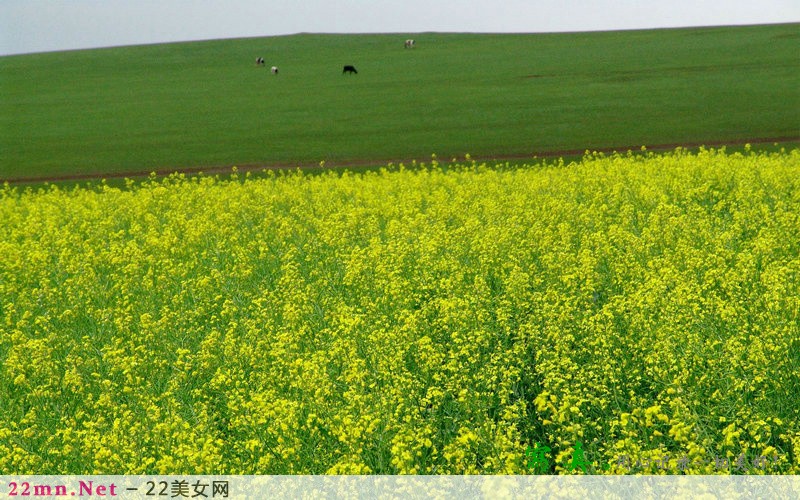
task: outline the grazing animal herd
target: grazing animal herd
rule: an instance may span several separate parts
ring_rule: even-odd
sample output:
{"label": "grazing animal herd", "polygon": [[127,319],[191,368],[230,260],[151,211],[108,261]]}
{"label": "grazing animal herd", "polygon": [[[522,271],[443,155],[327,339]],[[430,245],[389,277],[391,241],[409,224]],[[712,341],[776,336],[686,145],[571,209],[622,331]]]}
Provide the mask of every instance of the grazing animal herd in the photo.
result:
{"label": "grazing animal herd", "polygon": [[[344,65],[343,67],[342,74],[358,74],[358,72],[354,65]],[[415,46],[415,40],[411,39],[407,39],[404,43],[404,49],[413,49]],[[262,57],[256,57],[256,66],[261,67],[266,65],[265,59]],[[270,71],[273,76],[278,74],[278,66],[271,66]]]}

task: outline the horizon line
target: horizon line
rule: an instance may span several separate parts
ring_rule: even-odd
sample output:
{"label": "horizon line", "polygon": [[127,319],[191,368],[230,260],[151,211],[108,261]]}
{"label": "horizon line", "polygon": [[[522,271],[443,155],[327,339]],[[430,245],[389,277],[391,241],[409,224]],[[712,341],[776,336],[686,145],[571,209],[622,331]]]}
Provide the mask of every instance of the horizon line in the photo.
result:
{"label": "horizon line", "polygon": [[404,36],[429,34],[476,35],[534,35],[583,34],[646,31],[700,29],[711,29],[740,28],[764,26],[779,26],[800,24],[800,20],[795,21],[733,24],[707,25],[692,25],[628,28],[550,31],[454,31],[442,30],[408,31],[343,32],[305,31],[264,35],[252,35],[159,41],[160,42],[124,43],[117,45],[106,45],[56,49],[35,50],[30,52],[22,52],[0,53],[0,58],[22,56],[84,51],[180,44],[229,41],[312,35],[337,36],[363,36],[400,35]]}

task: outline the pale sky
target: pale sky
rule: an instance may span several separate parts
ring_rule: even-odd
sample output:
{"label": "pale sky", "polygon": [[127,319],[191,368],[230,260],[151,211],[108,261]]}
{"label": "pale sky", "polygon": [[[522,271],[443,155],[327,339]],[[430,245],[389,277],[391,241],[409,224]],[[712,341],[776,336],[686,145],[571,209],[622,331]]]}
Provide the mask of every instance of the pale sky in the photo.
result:
{"label": "pale sky", "polygon": [[0,0],[0,55],[163,42],[279,35],[303,32],[332,33],[372,33],[379,32],[410,33],[430,31],[447,32],[541,32],[586,31],[667,27],[733,25],[800,22],[800,0],[424,0],[385,1],[381,0],[21,0]]}

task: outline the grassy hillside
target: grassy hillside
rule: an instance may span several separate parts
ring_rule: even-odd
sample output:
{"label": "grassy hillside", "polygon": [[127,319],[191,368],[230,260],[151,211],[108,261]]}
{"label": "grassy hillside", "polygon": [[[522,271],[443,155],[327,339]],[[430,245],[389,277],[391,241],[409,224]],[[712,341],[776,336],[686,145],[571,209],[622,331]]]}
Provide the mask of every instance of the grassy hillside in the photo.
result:
{"label": "grassy hillside", "polygon": [[[539,35],[416,35],[417,49],[403,50],[404,35],[309,35],[161,45],[4,57],[0,61],[0,178],[136,171],[167,167],[285,163],[326,160],[415,158],[464,154],[491,156],[576,148],[800,136],[800,59],[797,55],[800,24],[768,26]],[[258,55],[281,68],[278,77],[253,64]],[[356,65],[359,75],[341,75],[342,64]]]}

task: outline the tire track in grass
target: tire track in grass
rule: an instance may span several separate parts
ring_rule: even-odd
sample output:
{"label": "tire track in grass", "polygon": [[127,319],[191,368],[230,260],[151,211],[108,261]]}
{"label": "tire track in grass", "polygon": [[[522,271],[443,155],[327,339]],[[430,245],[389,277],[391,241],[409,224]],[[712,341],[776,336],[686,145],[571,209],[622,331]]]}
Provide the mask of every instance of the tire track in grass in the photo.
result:
{"label": "tire track in grass", "polygon": [[[305,170],[319,170],[350,167],[363,167],[384,166],[390,163],[428,162],[431,158],[419,159],[414,158],[398,159],[363,159],[311,162],[242,164],[230,165],[214,165],[199,167],[167,168],[160,169],[122,172],[94,173],[0,179],[0,183],[19,184],[129,178],[133,179],[147,177],[154,173],[158,178],[176,173],[183,174],[206,174],[210,175],[230,173],[234,165],[240,173],[268,170],[293,170],[299,168]],[[505,154],[489,156],[469,156],[476,161],[506,161],[566,157],[583,155],[586,151],[610,154],[615,152],[640,151],[642,147],[649,151],[659,152],[670,151],[680,147],[685,148],[736,146],[747,144],[758,145],[778,143],[800,143],[800,136],[793,137],[775,137],[675,143],[666,143],[648,146],[622,146],[585,149],[571,149],[540,151],[522,154]],[[458,155],[442,155],[444,162],[451,158],[465,159]]]}

